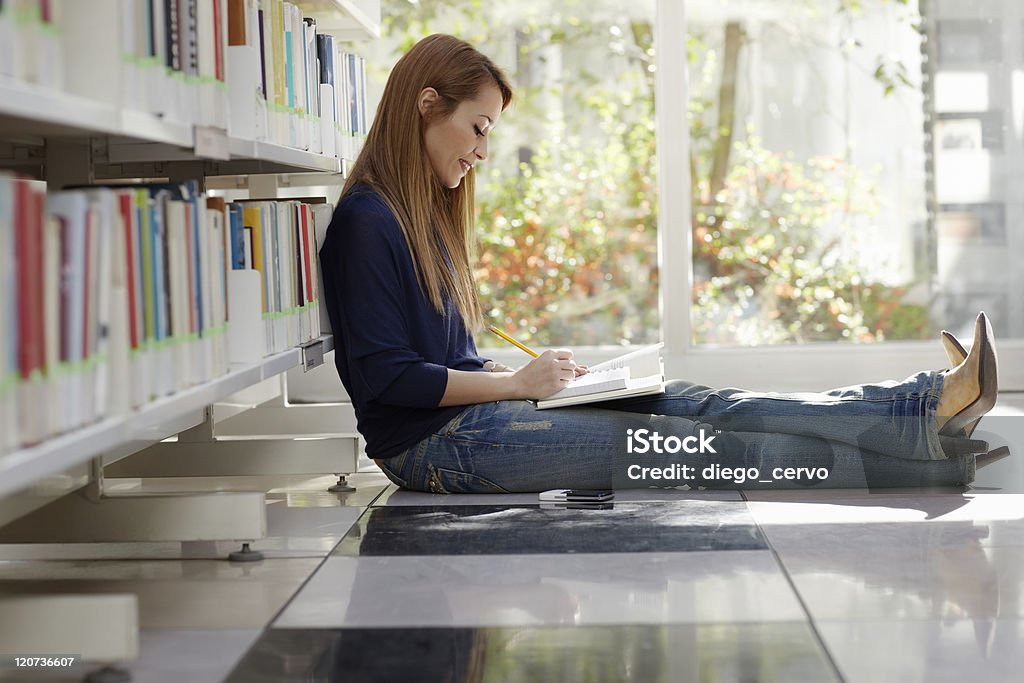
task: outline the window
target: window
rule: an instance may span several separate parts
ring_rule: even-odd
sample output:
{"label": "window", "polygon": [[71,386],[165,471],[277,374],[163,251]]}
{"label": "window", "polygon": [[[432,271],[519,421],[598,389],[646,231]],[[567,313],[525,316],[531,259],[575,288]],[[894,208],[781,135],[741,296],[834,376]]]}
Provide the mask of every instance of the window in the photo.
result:
{"label": "window", "polygon": [[[666,341],[666,374],[702,382],[784,390],[821,388],[944,366],[937,330],[949,329],[969,341],[974,312],[985,308],[993,318],[1003,357],[1002,387],[1024,386],[1024,372],[1004,359],[1022,351],[1024,309],[1013,294],[1024,290],[1024,203],[1011,192],[1024,175],[1024,8],[1014,3],[929,2],[922,17],[916,0],[627,0],[494,3],[384,0],[385,40],[364,46],[372,64],[390,64],[420,36],[443,30],[469,39],[507,69],[516,87],[516,105],[502,120],[478,177],[482,262],[478,280],[490,318],[533,344],[581,347]],[[374,79],[380,88],[388,72],[381,68]]]}
{"label": "window", "polygon": [[[651,343],[659,339],[657,244],[657,190],[654,113],[654,0],[614,0],[595,4],[581,1],[520,0],[510,3],[481,3],[470,0],[450,0],[414,3],[404,0],[383,1],[384,40],[359,49],[384,52],[367,62],[392,65],[417,38],[436,32],[452,33],[469,41],[507,71],[515,90],[513,105],[498,124],[490,143],[489,159],[477,168],[477,233],[480,239],[480,266],[476,274],[486,318],[528,342],[540,345],[590,346]],[[382,89],[387,69],[371,75]]]}
{"label": "window", "polygon": [[830,1],[687,0],[686,34],[689,42],[689,107],[693,243],[692,341],[697,344],[777,344],[828,341],[876,342],[905,339],[934,339],[942,327],[970,337],[975,311],[988,310],[1002,337],[1024,335],[1024,315],[1009,304],[1021,284],[1010,259],[1024,247],[1019,208],[1008,189],[1020,178],[1020,113],[1013,130],[1014,106],[1020,112],[1022,11],[1005,3],[929,3],[922,18],[914,0]]}
{"label": "window", "polygon": [[693,240],[693,342],[742,345],[928,338],[936,334],[928,311],[934,292],[929,266],[925,152],[919,19],[909,6],[894,2],[843,3],[790,0],[769,3],[738,0],[690,0],[688,7],[690,148]]}

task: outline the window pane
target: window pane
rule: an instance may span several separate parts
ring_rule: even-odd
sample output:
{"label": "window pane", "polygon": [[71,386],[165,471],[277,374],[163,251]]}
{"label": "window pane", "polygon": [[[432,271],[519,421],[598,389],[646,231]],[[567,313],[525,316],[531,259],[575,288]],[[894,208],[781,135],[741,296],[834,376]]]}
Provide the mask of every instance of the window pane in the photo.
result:
{"label": "window pane", "polygon": [[993,319],[998,336],[1024,337],[1024,309],[1020,294],[1024,286],[1020,264],[1024,251],[1024,199],[1019,189],[1024,173],[1021,142],[1024,125],[1024,8],[1020,3],[991,0],[970,3],[941,1],[923,4],[929,75],[933,86],[925,107],[931,115],[925,126],[932,135],[932,167],[934,171],[934,210],[937,245],[935,263],[940,292],[935,313],[948,327],[970,336],[965,324],[978,308],[984,308]]}
{"label": "window pane", "polygon": [[[487,3],[470,0],[450,0],[413,3],[406,0],[383,1],[384,39],[360,46],[373,63],[391,65],[418,38],[440,31],[467,39],[507,71],[516,89],[512,108],[504,114],[491,139],[488,160],[477,168],[477,228],[481,249],[477,279],[487,319],[521,338],[540,345],[595,345],[652,342],[659,337],[656,235],[657,210],[654,138],[654,0],[604,0],[600,2],[533,0]],[[381,89],[388,70],[381,68],[371,75]]]}
{"label": "window pane", "polygon": [[[1009,293],[1020,290],[1009,261],[1012,250],[1021,255],[1021,233],[1018,200],[1009,198],[1009,178],[1020,179],[1020,124],[1010,129],[1014,106],[1020,107],[1021,11],[1006,3],[931,2],[935,16],[919,16],[916,1],[876,0],[691,0],[687,3],[690,56],[690,113],[694,246],[693,330],[695,343],[760,344],[818,341],[874,341],[931,338],[943,327],[968,335],[977,309],[988,310],[1003,334],[1022,335],[1021,312],[1009,309]],[[1016,46],[1011,61],[1003,45]],[[963,12],[980,18],[965,22]],[[1007,12],[1018,18],[1005,25]]]}

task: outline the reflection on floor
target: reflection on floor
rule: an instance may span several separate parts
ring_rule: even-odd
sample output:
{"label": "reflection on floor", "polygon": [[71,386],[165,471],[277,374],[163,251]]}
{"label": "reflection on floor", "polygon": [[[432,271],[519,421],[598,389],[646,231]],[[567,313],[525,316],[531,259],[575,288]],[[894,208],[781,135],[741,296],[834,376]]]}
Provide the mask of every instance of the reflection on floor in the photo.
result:
{"label": "reflection on floor", "polygon": [[[786,681],[909,682],[1018,681],[1024,666],[1024,449],[1024,417],[983,422],[976,436],[1011,448],[1013,455],[979,471],[975,483],[967,489],[695,491],[618,491],[613,505],[588,508],[541,506],[534,494],[437,496],[397,490],[368,461],[366,471],[352,477],[356,494],[325,494],[330,478],[283,483],[268,496],[268,538],[255,544],[268,559],[245,567],[222,561],[231,544],[161,544],[85,546],[0,546],[0,591],[54,583],[79,591],[130,591],[139,596],[143,632],[140,659],[129,667],[136,681],[508,681]],[[179,481],[122,483],[132,491],[186,487]],[[236,481],[231,486],[242,489],[272,482]],[[51,676],[23,680],[78,680]]]}

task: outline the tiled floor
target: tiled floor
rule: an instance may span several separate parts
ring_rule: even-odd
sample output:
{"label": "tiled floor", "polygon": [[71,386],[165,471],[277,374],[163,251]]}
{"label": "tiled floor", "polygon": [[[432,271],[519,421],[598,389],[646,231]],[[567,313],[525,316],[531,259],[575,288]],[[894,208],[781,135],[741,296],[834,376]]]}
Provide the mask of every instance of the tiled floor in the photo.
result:
{"label": "tiled floor", "polygon": [[[332,479],[208,482],[207,487],[269,490],[267,538],[253,545],[267,554],[263,562],[235,566],[221,559],[234,545],[218,543],[63,546],[0,546],[0,592],[52,586],[80,592],[132,592],[140,598],[141,657],[127,667],[138,682],[385,681],[787,681],[907,682],[1018,681],[1024,668],[1024,448],[1024,420],[1010,396],[1000,406],[1005,417],[987,418],[977,435],[1011,447],[1012,456],[982,469],[969,489],[697,491],[618,491],[613,505],[588,510],[541,506],[533,494],[439,496],[396,490],[367,462],[366,471],[352,477],[356,494],[325,493]],[[118,482],[124,490],[170,490],[195,487],[191,481]],[[71,676],[9,680],[79,680]]]}

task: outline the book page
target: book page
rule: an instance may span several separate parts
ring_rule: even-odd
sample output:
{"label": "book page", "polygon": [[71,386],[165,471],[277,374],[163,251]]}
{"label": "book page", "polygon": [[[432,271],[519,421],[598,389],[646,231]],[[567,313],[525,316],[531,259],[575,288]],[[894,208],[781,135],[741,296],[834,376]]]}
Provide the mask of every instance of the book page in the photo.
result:
{"label": "book page", "polygon": [[660,350],[664,344],[659,343],[651,346],[644,347],[590,367],[590,371],[595,373],[622,368],[629,368],[633,377],[658,374],[660,370]]}
{"label": "book page", "polygon": [[576,378],[563,389],[543,400],[548,400],[601,392],[615,389],[626,388],[630,375],[629,368],[618,368],[595,373],[589,373]]}

